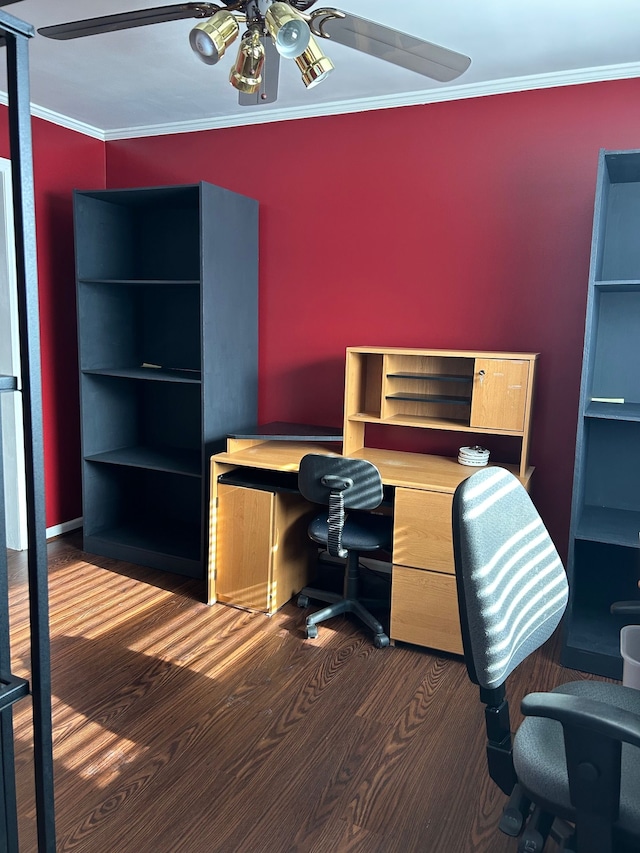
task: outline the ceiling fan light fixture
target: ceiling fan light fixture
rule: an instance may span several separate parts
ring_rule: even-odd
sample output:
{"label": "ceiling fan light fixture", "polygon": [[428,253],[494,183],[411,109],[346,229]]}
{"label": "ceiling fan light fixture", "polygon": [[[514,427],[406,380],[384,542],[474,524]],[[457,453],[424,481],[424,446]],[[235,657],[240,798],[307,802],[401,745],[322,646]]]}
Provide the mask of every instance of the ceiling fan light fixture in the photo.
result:
{"label": "ceiling fan light fixture", "polygon": [[307,23],[301,15],[286,2],[274,2],[269,7],[265,16],[265,22],[268,30],[280,55],[286,58],[295,58],[301,55],[307,47],[311,38],[311,32]]}
{"label": "ceiling fan light fixture", "polygon": [[259,89],[262,79],[262,70],[265,59],[265,50],[260,38],[260,31],[256,28],[252,28],[243,36],[235,63],[230,73],[229,80],[232,86],[242,93],[251,94]]}
{"label": "ceiling fan light fixture", "polygon": [[215,65],[224,54],[227,48],[237,37],[239,33],[239,26],[234,16],[225,10],[220,10],[209,19],[196,25],[189,34],[190,45],[195,54],[206,64]]}
{"label": "ceiling fan light fixture", "polygon": [[311,36],[308,46],[300,56],[295,58],[296,63],[301,72],[303,82],[306,88],[311,88],[322,82],[334,70],[334,66],[331,60],[323,54],[315,39]]}

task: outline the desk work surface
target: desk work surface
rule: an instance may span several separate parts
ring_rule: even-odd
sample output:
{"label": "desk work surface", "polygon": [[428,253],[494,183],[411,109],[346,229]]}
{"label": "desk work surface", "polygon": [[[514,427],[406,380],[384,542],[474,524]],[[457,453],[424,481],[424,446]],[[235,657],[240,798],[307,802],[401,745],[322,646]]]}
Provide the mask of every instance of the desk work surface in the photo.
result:
{"label": "desk work surface", "polygon": [[[378,468],[385,485],[435,489],[453,493],[460,482],[473,474],[476,468],[459,464],[456,458],[402,451],[385,450],[367,447],[356,451],[349,456],[370,461]],[[212,463],[233,466],[242,466],[281,471],[297,472],[301,457],[308,453],[322,453],[330,455],[341,455],[337,445],[329,445],[304,441],[237,441],[229,440],[230,450],[212,457]],[[518,477],[518,465],[495,463],[498,467],[505,467]],[[524,478],[519,478],[527,486],[534,468],[528,468]]]}

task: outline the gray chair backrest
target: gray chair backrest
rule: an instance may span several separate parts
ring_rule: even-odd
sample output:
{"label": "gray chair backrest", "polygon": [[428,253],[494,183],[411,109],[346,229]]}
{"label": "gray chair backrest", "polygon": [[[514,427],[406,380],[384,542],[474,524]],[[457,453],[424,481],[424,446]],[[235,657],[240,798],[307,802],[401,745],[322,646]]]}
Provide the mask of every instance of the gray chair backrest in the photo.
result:
{"label": "gray chair backrest", "polygon": [[466,664],[471,680],[482,687],[492,689],[500,686],[517,665],[549,638],[562,618],[568,599],[568,585],[564,568],[551,539],[526,490],[515,476],[503,468],[489,467],[475,473],[458,486],[453,500],[453,534],[457,587]]}

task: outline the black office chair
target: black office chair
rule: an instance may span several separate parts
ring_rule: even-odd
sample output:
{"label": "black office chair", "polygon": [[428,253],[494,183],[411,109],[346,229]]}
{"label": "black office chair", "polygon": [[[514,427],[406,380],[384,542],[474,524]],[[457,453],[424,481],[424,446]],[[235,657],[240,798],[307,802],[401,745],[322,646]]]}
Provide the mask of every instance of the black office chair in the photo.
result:
{"label": "black office chair", "polygon": [[[339,614],[352,612],[374,632],[374,645],[379,648],[389,645],[389,639],[382,625],[366,608],[358,595],[360,580],[359,556],[361,552],[372,552],[389,549],[392,541],[392,519],[388,516],[370,513],[382,503],[383,489],[380,473],[374,465],[365,460],[307,453],[300,462],[298,484],[301,494],[310,502],[329,505],[327,510],[314,517],[307,529],[312,540],[327,547],[329,555],[346,559],[343,594],[305,586],[298,598],[298,606],[307,607],[310,599],[317,599],[330,605],[306,618],[306,638],[316,638],[318,631],[317,624]],[[347,514],[344,510],[356,510]]]}
{"label": "black office chair", "polygon": [[480,687],[480,699],[485,705],[489,775],[509,798],[499,828],[508,835],[519,836],[518,852],[540,853],[550,833],[562,844],[561,849],[578,853],[628,853],[640,850],[640,691],[602,681],[586,680],[564,684],[547,693],[527,694],[520,705],[525,718],[512,741],[504,682],[512,671],[551,636],[563,616],[569,594],[563,565],[538,513],[521,483],[508,471],[494,466],[475,473],[456,488],[453,504],[453,537],[459,604],[465,659],[470,680]]}

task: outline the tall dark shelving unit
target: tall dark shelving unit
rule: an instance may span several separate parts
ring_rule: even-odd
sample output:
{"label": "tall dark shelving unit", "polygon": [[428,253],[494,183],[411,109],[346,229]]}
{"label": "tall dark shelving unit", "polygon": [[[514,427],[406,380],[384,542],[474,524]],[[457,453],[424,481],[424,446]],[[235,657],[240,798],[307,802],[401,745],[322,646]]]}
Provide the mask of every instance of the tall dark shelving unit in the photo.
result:
{"label": "tall dark shelving unit", "polygon": [[258,252],[258,203],[254,200],[204,182],[195,185],[74,192],[74,206],[83,459],[84,550],[197,578],[205,578],[209,456],[221,449],[227,433],[244,429],[257,422]]}
{"label": "tall dark shelving unit", "polygon": [[623,622],[608,611],[614,601],[639,599],[640,568],[640,151],[602,151],[599,159],[585,333],[584,358],[581,383],[568,563],[570,600],[565,621],[562,661],[566,666],[617,679],[622,677],[622,661],[619,651],[619,633]]}

